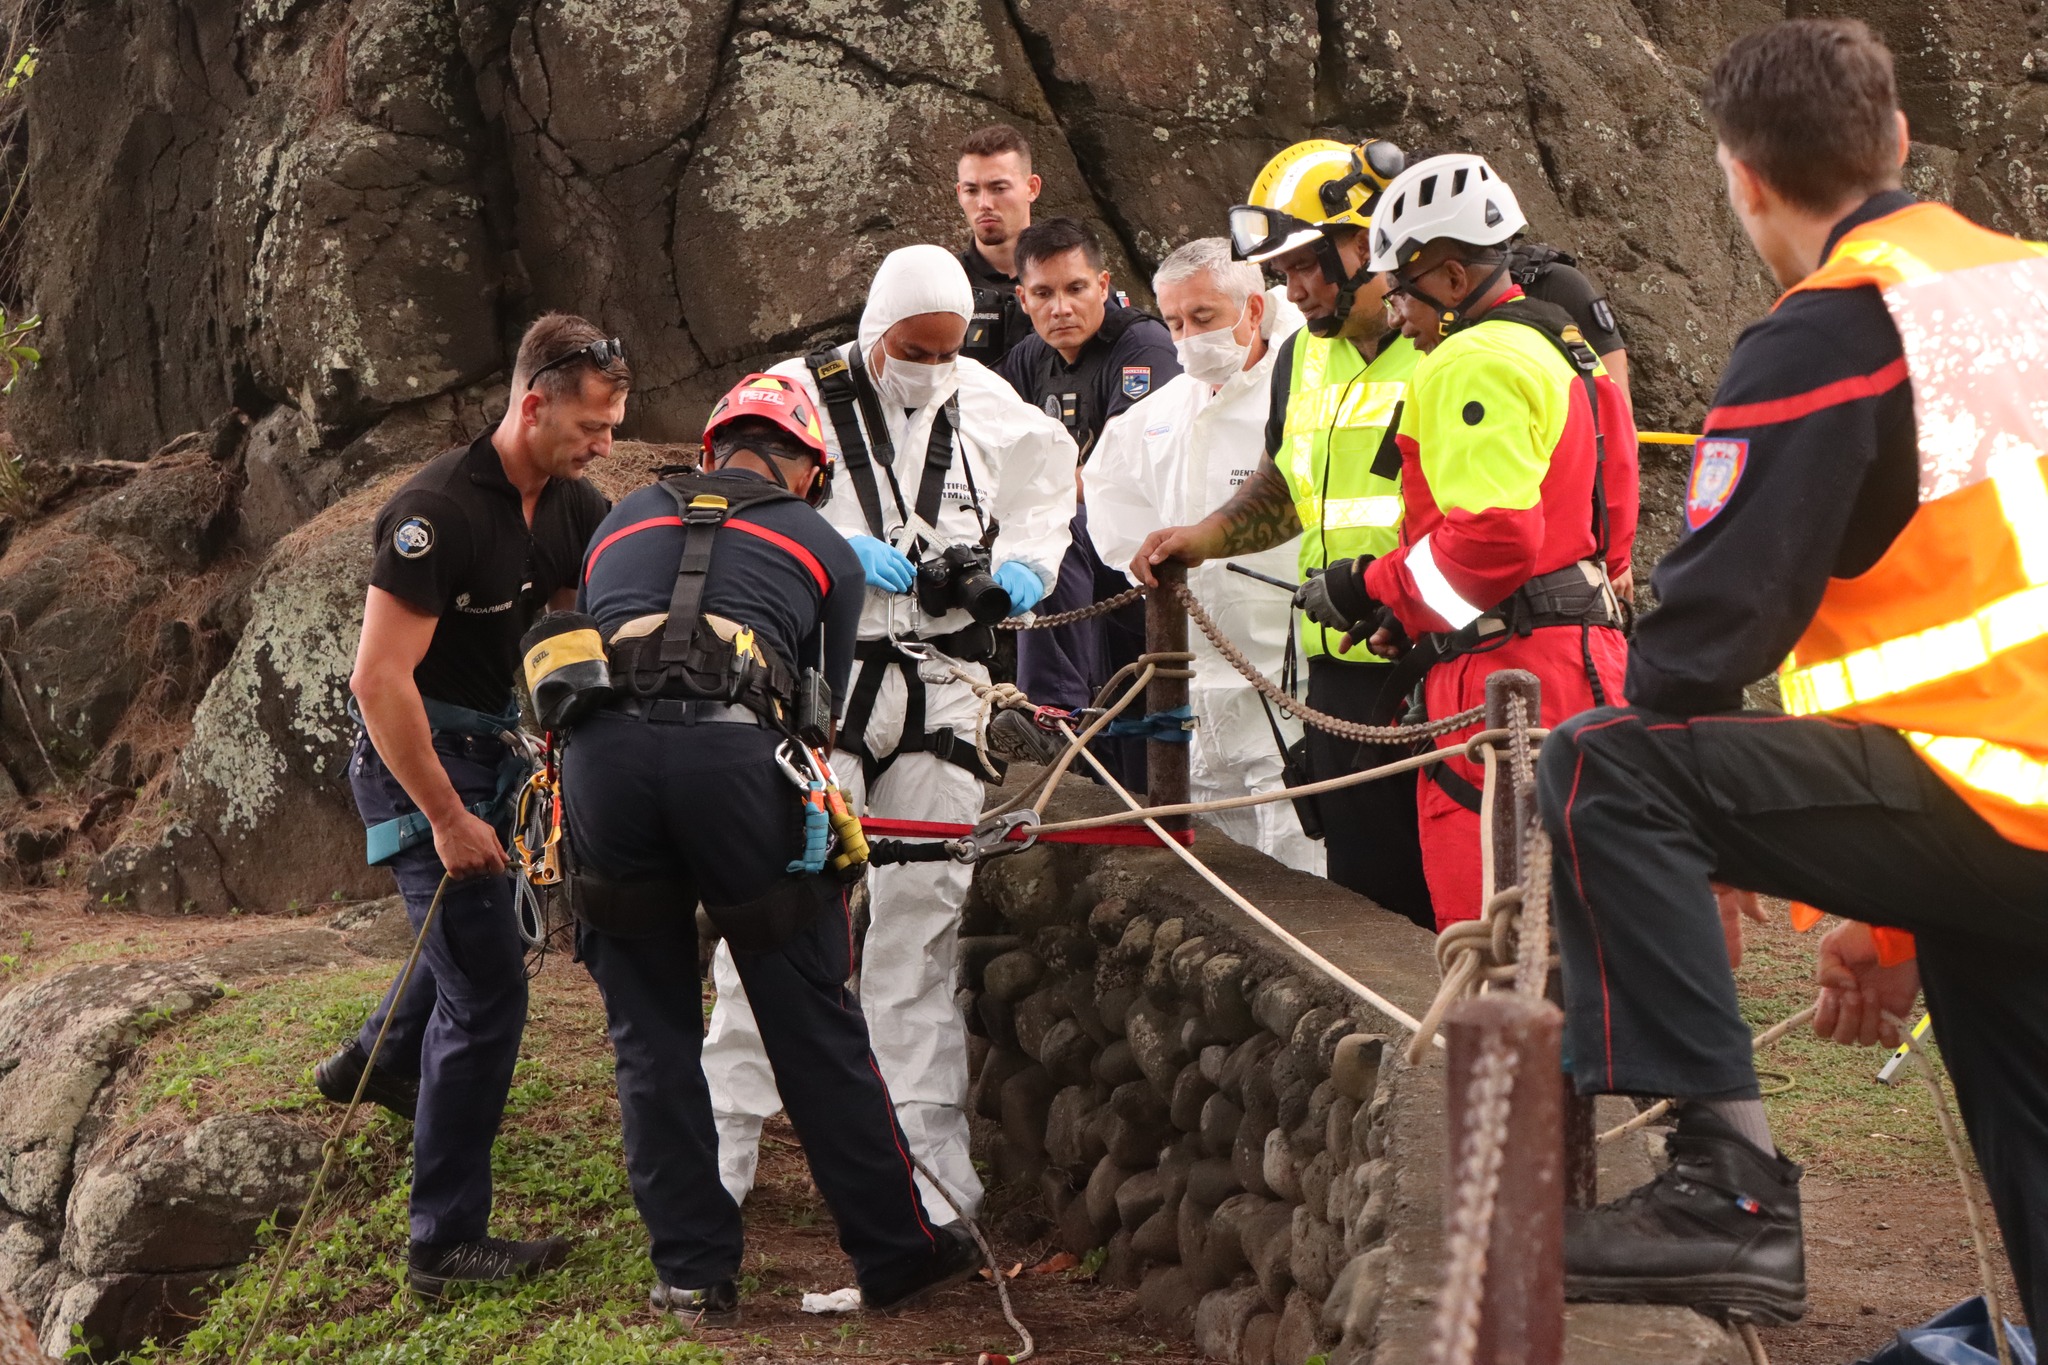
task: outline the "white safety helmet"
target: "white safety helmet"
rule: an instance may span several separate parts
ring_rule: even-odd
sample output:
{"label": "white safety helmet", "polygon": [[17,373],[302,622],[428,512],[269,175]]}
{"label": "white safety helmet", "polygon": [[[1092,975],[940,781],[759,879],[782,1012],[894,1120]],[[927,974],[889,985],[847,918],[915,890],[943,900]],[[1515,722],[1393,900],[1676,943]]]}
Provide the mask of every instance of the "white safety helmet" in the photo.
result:
{"label": "white safety helmet", "polygon": [[1466,152],[1432,157],[1406,168],[1381,194],[1370,228],[1368,270],[1391,273],[1412,262],[1430,242],[1446,238],[1479,248],[1506,243],[1527,226],[1515,195],[1483,157]]}

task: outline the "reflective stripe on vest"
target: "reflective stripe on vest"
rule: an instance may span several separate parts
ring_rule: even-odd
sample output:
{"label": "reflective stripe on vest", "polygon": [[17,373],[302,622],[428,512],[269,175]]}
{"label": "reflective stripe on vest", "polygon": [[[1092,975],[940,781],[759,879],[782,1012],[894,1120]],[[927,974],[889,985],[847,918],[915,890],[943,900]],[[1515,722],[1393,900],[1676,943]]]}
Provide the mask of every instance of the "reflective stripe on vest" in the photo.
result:
{"label": "reflective stripe on vest", "polygon": [[1943,779],[2007,839],[2048,850],[2048,493],[2048,329],[2048,249],[1979,228],[1940,204],[1919,204],[1853,229],[1800,289],[1878,287],[1901,337],[1913,397],[1920,462],[1920,506],[1878,563],[1853,580],[1833,580],[1779,679],[1787,711],[1796,715],[1828,714],[1896,728]]}
{"label": "reflective stripe on vest", "polygon": [[[1334,559],[1384,554],[1397,547],[1403,510],[1398,481],[1373,474],[1371,466],[1407,392],[1407,381],[1420,357],[1409,343],[1398,339],[1369,364],[1349,340],[1316,338],[1304,329],[1295,335],[1284,434],[1276,459],[1303,530],[1298,564],[1304,578]],[[1324,641],[1324,631],[1304,622],[1301,635],[1306,655],[1335,653],[1335,639]],[[1361,642],[1345,658],[1370,658]]]}

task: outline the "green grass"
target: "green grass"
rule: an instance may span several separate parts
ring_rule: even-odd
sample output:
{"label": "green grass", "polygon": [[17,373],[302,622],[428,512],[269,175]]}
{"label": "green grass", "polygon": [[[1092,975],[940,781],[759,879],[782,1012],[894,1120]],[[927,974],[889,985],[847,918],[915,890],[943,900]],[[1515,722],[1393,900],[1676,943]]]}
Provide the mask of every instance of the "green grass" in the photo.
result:
{"label": "green grass", "polygon": [[[1890,1053],[1878,1048],[1850,1048],[1816,1038],[1806,1025],[1758,1055],[1759,1070],[1789,1073],[1791,1089],[1765,1099],[1774,1135],[1787,1154],[1816,1172],[1847,1181],[1946,1171],[1949,1167],[1932,1101],[1908,1064],[1898,1074],[1901,1084],[1885,1086],[1874,1078]],[[1754,1032],[1763,1030],[1812,1003],[1816,992],[1813,977],[1818,941],[1835,920],[1798,935],[1788,928],[1782,905],[1776,905],[1770,926],[1750,926],[1745,963],[1737,974],[1744,1016]],[[1773,1087],[1773,1077],[1762,1075],[1766,1091]]]}
{"label": "green grass", "polygon": [[[676,1323],[653,1315],[645,1298],[653,1273],[627,1183],[608,1057],[574,1038],[595,1039],[597,1010],[538,998],[494,1157],[494,1234],[509,1236],[571,1234],[577,1246],[565,1269],[518,1287],[478,1287],[430,1311],[404,1289],[410,1125],[379,1110],[359,1119],[339,1158],[321,1209],[284,1275],[252,1363],[314,1361],[366,1365],[518,1362],[529,1365],[720,1362],[722,1353],[690,1342]],[[360,1020],[389,978],[388,966],[293,977],[228,999],[150,1045],[131,1104],[138,1113],[174,1103],[193,1115],[228,1107],[285,1111],[306,1106],[307,1068]],[[239,1349],[288,1234],[267,1230],[264,1248],[182,1342],[147,1347],[124,1359],[163,1365],[229,1361]],[[308,1115],[326,1127],[337,1112],[324,1106]]]}

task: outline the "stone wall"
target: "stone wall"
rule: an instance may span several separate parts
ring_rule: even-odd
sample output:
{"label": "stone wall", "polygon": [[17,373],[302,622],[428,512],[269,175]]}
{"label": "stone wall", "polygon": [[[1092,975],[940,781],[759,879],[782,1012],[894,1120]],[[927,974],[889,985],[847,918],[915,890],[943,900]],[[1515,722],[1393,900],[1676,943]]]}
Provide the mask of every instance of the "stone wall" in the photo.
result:
{"label": "stone wall", "polygon": [[[1045,845],[982,865],[963,928],[961,1001],[972,1035],[976,1152],[994,1171],[990,1210],[1025,1208],[1054,1224],[1060,1245],[1079,1256],[1098,1252],[1105,1282],[1137,1291],[1149,1327],[1166,1337],[1192,1341],[1206,1357],[1249,1365],[1296,1365],[1320,1353],[1336,1365],[1381,1365],[1426,1359],[1441,1246],[1445,1069],[1439,1056],[1408,1066],[1401,1028],[1338,987],[1245,917],[1165,850]],[[1436,983],[1432,936],[1368,901],[1199,829],[1196,852],[1226,880],[1311,945],[1415,1014]],[[1716,1362],[1742,1359],[1727,1332],[1686,1309],[1573,1308],[1599,1330],[1574,1333],[1573,1361]],[[1118,809],[1109,794],[1070,780],[1051,808],[1061,816]],[[1649,1175],[1638,1148],[1634,1168],[1606,1173],[1617,1188]],[[1583,1342],[1603,1343],[1619,1354],[1591,1355]]]}

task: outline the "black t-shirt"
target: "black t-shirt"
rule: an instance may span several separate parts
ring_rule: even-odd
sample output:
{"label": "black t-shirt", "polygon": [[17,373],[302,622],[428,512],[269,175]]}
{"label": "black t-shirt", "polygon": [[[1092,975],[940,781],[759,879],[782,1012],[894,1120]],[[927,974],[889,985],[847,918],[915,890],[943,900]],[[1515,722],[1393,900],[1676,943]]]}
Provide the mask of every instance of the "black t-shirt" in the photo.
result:
{"label": "black t-shirt", "polygon": [[1012,348],[1033,334],[1032,324],[1016,294],[1017,277],[1001,273],[981,254],[977,244],[972,243],[957,255],[968,276],[973,292],[974,312],[961,353],[993,369],[999,365]]}
{"label": "black t-shirt", "polygon": [[[839,709],[846,693],[865,593],[863,570],[849,542],[817,512],[798,500],[782,500],[740,509],[715,534],[700,610],[746,624],[794,672],[820,665]],[[674,497],[656,484],[626,495],[599,527],[586,562],[578,608],[596,618],[607,637],[628,620],[668,611],[685,539]],[[716,477],[760,483],[760,475],[735,470]]]}
{"label": "black t-shirt", "polygon": [[1161,321],[1139,310],[1121,305],[1114,296],[1108,303],[1100,329],[1084,345],[1071,366],[1056,349],[1034,334],[1011,350],[998,371],[1023,398],[1063,423],[1085,461],[1103,424],[1182,372],[1171,335]]}
{"label": "black t-shirt", "polygon": [[[1727,361],[1695,452],[1680,542],[1659,563],[1652,578],[1659,605],[1640,620],[1630,653],[1626,692],[1631,704],[1675,715],[1707,713],[1741,706],[1744,687],[1769,673],[1786,657],[1812,620],[1830,579],[1859,577],[1883,556],[1919,506],[1919,468],[1913,398],[1899,334],[1876,287],[1796,292],[1742,333]],[[1912,205],[1912,195],[1895,190],[1875,196],[1835,225],[1822,259],[1850,228]]]}
{"label": "black t-shirt", "polygon": [[429,647],[413,674],[422,696],[496,715],[509,707],[519,659],[518,642],[529,624],[556,591],[576,585],[583,550],[610,505],[601,493],[582,480],[551,479],[541,493],[530,529],[524,518],[519,492],[506,477],[489,431],[468,446],[452,448],[429,461],[385,504],[376,521],[371,584],[439,618]]}

